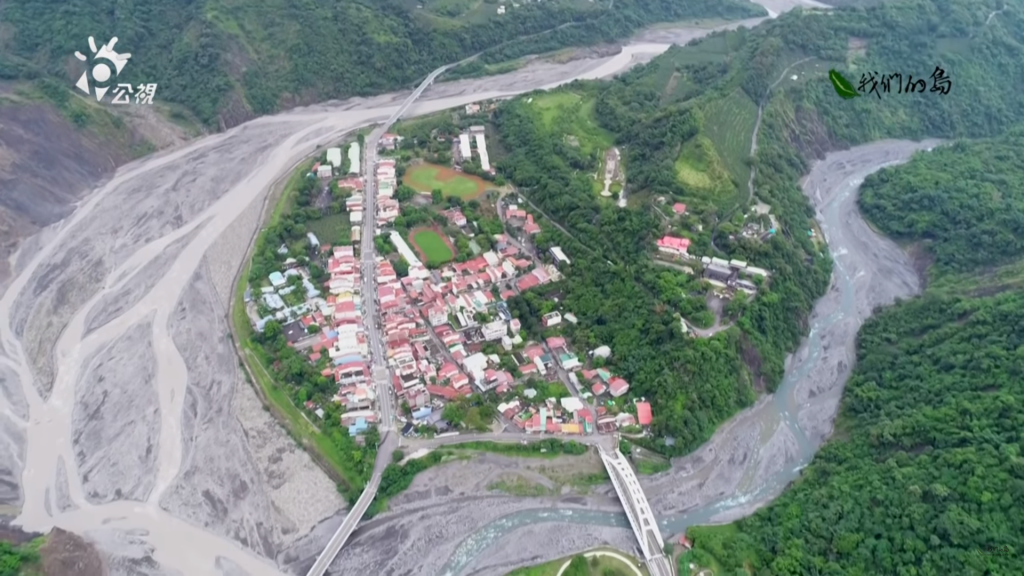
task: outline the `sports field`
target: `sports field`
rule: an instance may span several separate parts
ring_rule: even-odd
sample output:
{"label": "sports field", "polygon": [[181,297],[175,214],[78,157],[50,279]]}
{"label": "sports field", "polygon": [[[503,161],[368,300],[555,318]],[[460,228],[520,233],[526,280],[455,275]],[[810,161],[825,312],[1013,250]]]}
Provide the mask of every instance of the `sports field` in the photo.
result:
{"label": "sports field", "polygon": [[410,244],[418,253],[420,257],[428,268],[438,267],[454,259],[455,250],[441,233],[433,228],[416,228],[410,232]]}
{"label": "sports field", "polygon": [[439,188],[445,196],[455,196],[465,200],[477,198],[486,190],[487,182],[478,177],[462,173],[450,168],[425,163],[408,168],[403,178],[403,183],[421,192],[429,192]]}

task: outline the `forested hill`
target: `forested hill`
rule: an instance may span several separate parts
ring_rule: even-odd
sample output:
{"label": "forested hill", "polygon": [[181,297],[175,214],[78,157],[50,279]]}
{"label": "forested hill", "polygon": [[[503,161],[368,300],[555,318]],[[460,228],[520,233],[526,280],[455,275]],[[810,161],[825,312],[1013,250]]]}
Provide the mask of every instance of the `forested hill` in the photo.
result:
{"label": "forested hill", "polygon": [[384,92],[409,86],[435,68],[511,40],[531,35],[531,44],[546,50],[622,38],[642,26],[655,22],[708,17],[741,18],[765,14],[762,8],[741,0],[617,0],[613,3],[584,0],[548,0],[507,7],[507,14],[498,16],[496,0],[313,0],[298,2],[282,0],[172,0],[125,2],[118,0],[22,0],[0,3],[0,79],[31,79],[50,76],[73,83],[76,75],[69,72],[75,50],[86,52],[89,35],[101,43],[114,35],[119,38],[118,50],[133,56],[122,77],[133,82],[158,82],[160,99],[181,104],[203,122],[212,123],[222,114],[236,120],[300,103]]}
{"label": "forested hill", "polygon": [[1002,137],[979,141],[963,141],[919,155],[904,167],[884,169],[865,179],[859,200],[862,212],[884,232],[895,238],[912,242],[923,242],[940,269],[969,271],[1014,260],[1024,256],[1024,127],[1019,127]]}
{"label": "forested hill", "polygon": [[768,508],[731,527],[690,529],[697,550],[690,560],[717,567],[726,574],[1024,574],[1024,459],[1021,433],[1024,429],[1024,266],[1020,241],[1020,217],[1024,176],[1020,161],[1021,133],[1019,129],[1006,136],[979,142],[962,142],[918,155],[908,164],[884,170],[864,182],[866,215],[879,227],[912,241],[927,240],[941,274],[922,298],[886,311],[866,324],[859,335],[857,366],[847,386],[839,423],[840,437],[822,450],[793,487]]}
{"label": "forested hill", "polygon": [[[560,284],[526,294],[512,304],[527,328],[543,334],[537,318],[557,305],[574,312],[580,323],[560,328],[581,350],[607,343],[613,350],[610,368],[630,381],[632,395],[653,400],[654,436],[647,446],[668,454],[686,453],[708,438],[721,422],[752,401],[758,391],[772,390],[782,377],[785,356],[800,343],[813,302],[826,290],[832,265],[798,181],[812,160],[830,150],[881,138],[994,137],[1024,119],[1024,101],[1017,89],[1024,81],[1024,0],[898,0],[867,8],[791,12],[753,29],[720,33],[672,50],[610,82],[576,83],[559,91],[525,95],[500,107],[494,121],[505,154],[495,154],[501,172],[571,236],[551,227],[538,240],[541,247],[560,245],[575,260]],[[749,302],[739,297],[716,316],[704,302],[708,289],[695,277],[653,261],[655,239],[665,232],[690,239],[690,254],[740,259],[773,273]],[[866,94],[852,100],[841,100],[827,79],[827,70],[837,68],[858,84],[863,72],[929,78],[938,65],[952,82],[951,92]],[[599,195],[604,151],[615,144],[621,148],[630,207],[623,209]],[[680,317],[696,327],[733,326],[709,338],[689,338],[680,331]],[[748,158],[760,104],[764,106],[756,158]],[[681,217],[670,209],[675,201],[687,204]],[[755,165],[753,196],[746,184]]]}

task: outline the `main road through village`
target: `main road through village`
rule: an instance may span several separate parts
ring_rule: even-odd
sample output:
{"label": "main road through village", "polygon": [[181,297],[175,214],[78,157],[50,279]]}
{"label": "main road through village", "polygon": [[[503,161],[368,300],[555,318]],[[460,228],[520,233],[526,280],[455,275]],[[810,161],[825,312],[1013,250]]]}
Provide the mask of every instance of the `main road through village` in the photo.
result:
{"label": "main road through village", "polygon": [[[259,119],[123,166],[108,183],[91,193],[69,218],[50,230],[15,262],[16,275],[0,300],[0,429],[11,446],[25,445],[1,471],[21,488],[19,524],[30,530],[46,530],[54,526],[91,536],[116,529],[145,544],[146,550],[163,568],[187,575],[219,574],[278,575],[282,571],[266,557],[288,535],[269,521],[281,515],[279,500],[257,506],[245,499],[262,486],[246,474],[261,439],[248,437],[248,422],[207,417],[239,394],[240,381],[224,380],[234,356],[222,357],[232,284],[265,205],[269,189],[303,159],[355,129],[395,117],[407,93],[313,106]],[[408,113],[417,115],[584,78],[606,77],[669,47],[665,44],[634,44],[613,58],[528,68],[517,75],[440,85],[429,89]],[[879,278],[876,269],[859,262],[842,297],[859,298],[838,344],[845,350],[860,322],[874,306],[917,289],[910,280],[886,293],[875,285],[874,296],[861,294],[859,277]],[[798,412],[801,427],[829,428],[831,415],[805,422],[802,407],[809,402],[805,389],[799,407],[787,397],[777,408],[767,400],[724,427],[697,457],[705,465],[718,460],[715,446],[756,414]],[[896,144],[838,167],[839,180],[826,181],[819,196],[841,189],[883,163],[902,160],[915,146]],[[679,496],[680,485],[659,487],[654,480],[653,509],[673,511],[698,489]],[[367,310],[375,367],[381,369],[382,351],[372,309]],[[905,279],[906,264],[888,244],[884,255],[898,271],[889,276]],[[300,518],[301,508],[315,505],[304,493],[288,530],[310,529]],[[117,401],[123,402],[116,413],[96,416]],[[366,234],[362,251],[365,262],[373,240]],[[705,29],[683,33],[681,40],[709,33]],[[246,509],[242,518],[224,499]],[[683,465],[691,470],[702,467],[687,459]],[[216,493],[231,485],[231,496]]]}

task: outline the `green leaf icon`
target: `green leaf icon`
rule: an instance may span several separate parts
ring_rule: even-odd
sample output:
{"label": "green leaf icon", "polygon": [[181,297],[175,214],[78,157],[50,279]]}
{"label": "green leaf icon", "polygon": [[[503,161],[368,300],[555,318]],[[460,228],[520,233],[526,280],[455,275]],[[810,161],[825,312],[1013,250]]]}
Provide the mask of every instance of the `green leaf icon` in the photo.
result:
{"label": "green leaf icon", "polygon": [[860,96],[860,95],[850,82],[834,69],[829,69],[829,78],[835,89],[838,95],[844,99],[851,99]]}

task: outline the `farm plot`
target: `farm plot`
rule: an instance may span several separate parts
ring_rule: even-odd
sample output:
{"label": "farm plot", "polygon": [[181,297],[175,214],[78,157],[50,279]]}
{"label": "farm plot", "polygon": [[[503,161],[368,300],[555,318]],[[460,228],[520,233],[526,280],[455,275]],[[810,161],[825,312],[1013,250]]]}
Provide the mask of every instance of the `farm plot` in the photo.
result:
{"label": "farm plot", "polygon": [[483,194],[487,186],[487,182],[478,177],[462,173],[447,167],[424,163],[408,168],[403,178],[403,183],[419,191],[428,193],[439,188],[445,196],[455,196],[465,200],[469,200],[477,198]]}
{"label": "farm plot", "polygon": [[750,154],[751,140],[757,117],[757,105],[741,91],[737,89],[725,98],[711,100],[704,109],[705,120],[704,125],[706,134],[714,145],[725,168],[739,187],[745,186],[749,178],[750,168],[747,162]]}
{"label": "farm plot", "polygon": [[429,268],[436,268],[454,259],[455,249],[446,238],[443,233],[434,228],[424,228],[413,229],[410,233],[409,238],[411,246],[415,249],[424,263]]}

